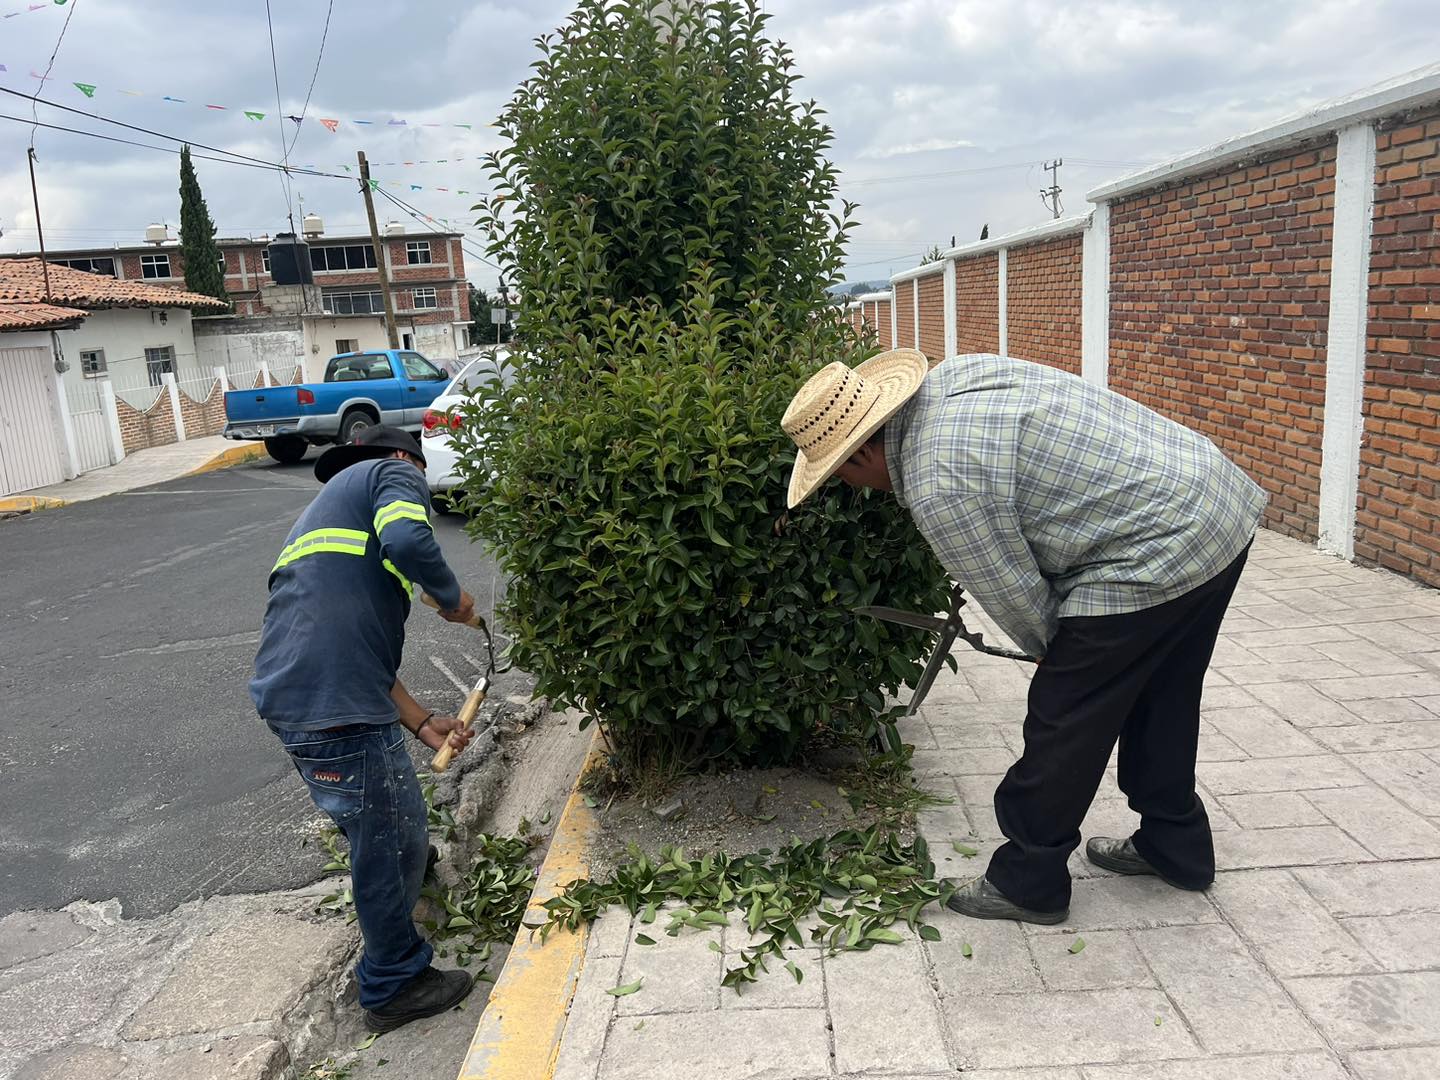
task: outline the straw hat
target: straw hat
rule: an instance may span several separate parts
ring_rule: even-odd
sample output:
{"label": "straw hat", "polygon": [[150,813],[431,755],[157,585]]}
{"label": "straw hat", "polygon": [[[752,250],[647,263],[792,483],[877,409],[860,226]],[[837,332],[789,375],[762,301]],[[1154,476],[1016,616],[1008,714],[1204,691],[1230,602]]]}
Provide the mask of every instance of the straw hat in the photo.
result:
{"label": "straw hat", "polygon": [[894,349],[871,358],[853,369],[840,362],[831,363],[812,376],[796,394],[782,418],[782,427],[799,448],[788,491],[787,506],[794,508],[824,482],[916,393],[930,367],[924,354],[912,349]]}

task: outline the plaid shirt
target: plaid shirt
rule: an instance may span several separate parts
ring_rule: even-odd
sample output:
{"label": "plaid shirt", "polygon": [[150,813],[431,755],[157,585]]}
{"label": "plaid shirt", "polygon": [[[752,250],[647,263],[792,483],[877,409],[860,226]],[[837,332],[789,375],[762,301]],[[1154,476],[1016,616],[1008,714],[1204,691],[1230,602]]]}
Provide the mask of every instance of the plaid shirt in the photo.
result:
{"label": "plaid shirt", "polygon": [[953,357],[932,370],[918,392],[886,425],[886,458],[895,492],[948,572],[1029,655],[1042,657],[1061,617],[1109,615],[1137,611],[1173,599],[1211,579],[1233,561],[1253,538],[1267,495],[1204,437],[1124,397],[1047,366],[991,355]]}

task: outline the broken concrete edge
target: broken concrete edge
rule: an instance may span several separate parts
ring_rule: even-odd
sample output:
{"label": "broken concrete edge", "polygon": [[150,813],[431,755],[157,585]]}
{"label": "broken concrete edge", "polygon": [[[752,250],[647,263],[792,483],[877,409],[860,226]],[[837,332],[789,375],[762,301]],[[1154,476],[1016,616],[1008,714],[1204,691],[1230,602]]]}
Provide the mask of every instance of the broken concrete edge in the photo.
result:
{"label": "broken concrete edge", "polygon": [[192,476],[227,468],[263,458],[267,453],[263,444],[256,442],[229,448],[221,452],[187,474]]}
{"label": "broken concrete edge", "polygon": [[24,514],[41,510],[58,508],[68,505],[68,501],[57,498],[42,496],[13,495],[0,498],[0,514]]}
{"label": "broken concrete edge", "polygon": [[457,1080],[549,1080],[553,1075],[574,991],[583,964],[589,929],[585,925],[575,932],[556,931],[542,943],[531,927],[545,921],[544,902],[560,892],[563,886],[588,874],[592,846],[598,830],[598,817],[583,799],[582,784],[604,757],[597,728],[585,762],[576,779],[558,821],[522,923],[515,936],[508,958],[493,988]]}

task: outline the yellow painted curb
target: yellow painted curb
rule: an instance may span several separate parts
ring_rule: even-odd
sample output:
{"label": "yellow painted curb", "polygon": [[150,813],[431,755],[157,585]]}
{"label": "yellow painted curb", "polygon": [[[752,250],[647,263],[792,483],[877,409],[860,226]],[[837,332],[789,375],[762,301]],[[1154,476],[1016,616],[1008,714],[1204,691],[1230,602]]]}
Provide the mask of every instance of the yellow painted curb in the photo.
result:
{"label": "yellow painted curb", "polygon": [[226,449],[186,475],[197,475],[238,465],[264,457],[266,453],[263,443],[249,443]]}
{"label": "yellow painted curb", "polygon": [[0,513],[26,513],[46,509],[60,508],[69,504],[67,500],[50,497],[18,495],[0,498]]}
{"label": "yellow painted curb", "polygon": [[[522,924],[481,1018],[457,1080],[550,1080],[554,1072],[570,1004],[583,963],[588,927],[573,933],[561,930],[552,933],[544,945]],[[585,804],[579,785],[602,758],[597,733],[557,824],[528,906],[525,922],[539,924],[548,914],[540,906],[569,882],[588,875],[589,849],[598,824],[595,812]]]}

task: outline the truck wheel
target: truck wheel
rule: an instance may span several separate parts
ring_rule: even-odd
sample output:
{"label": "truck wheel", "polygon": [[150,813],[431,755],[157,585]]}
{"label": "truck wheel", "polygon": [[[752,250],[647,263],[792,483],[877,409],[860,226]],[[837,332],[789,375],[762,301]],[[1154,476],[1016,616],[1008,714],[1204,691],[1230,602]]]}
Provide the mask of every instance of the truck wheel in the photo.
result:
{"label": "truck wheel", "polygon": [[338,445],[352,443],[359,434],[376,423],[373,417],[367,412],[361,409],[353,409],[346,412],[341,418],[337,440]]}
{"label": "truck wheel", "polygon": [[308,448],[308,443],[301,436],[286,435],[270,437],[263,440],[267,453],[276,461],[283,464],[295,464],[302,460]]}

